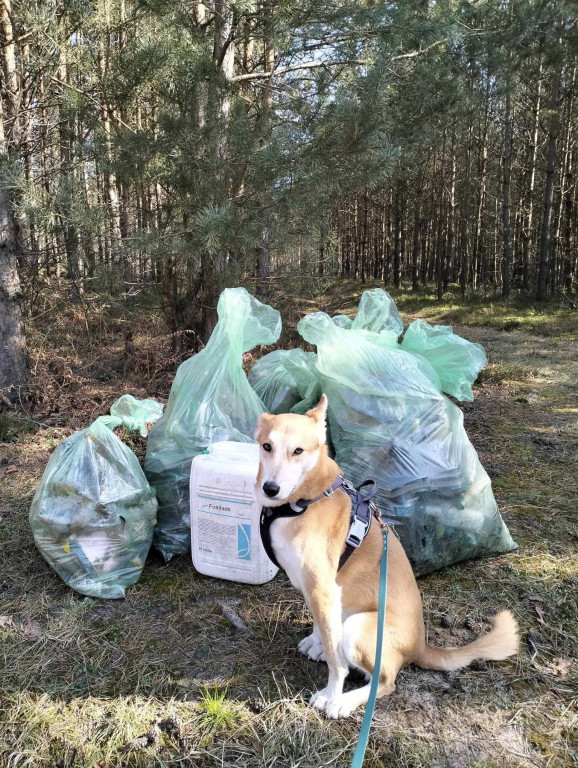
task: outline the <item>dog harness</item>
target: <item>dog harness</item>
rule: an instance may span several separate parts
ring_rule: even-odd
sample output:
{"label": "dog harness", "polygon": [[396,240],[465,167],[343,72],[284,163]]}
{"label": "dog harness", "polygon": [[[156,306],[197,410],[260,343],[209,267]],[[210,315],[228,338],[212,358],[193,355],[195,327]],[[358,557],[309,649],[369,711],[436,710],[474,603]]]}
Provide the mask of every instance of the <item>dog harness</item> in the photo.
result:
{"label": "dog harness", "polygon": [[288,503],[275,507],[263,507],[260,519],[260,531],[262,543],[269,558],[278,568],[282,569],[276,557],[272,546],[270,530],[272,523],[279,518],[290,518],[299,516],[305,512],[309,506],[325,497],[332,495],[336,490],[341,489],[350,497],[352,505],[350,525],[344,548],[339,561],[338,570],[342,568],[352,554],[361,544],[369,531],[373,515],[381,523],[381,515],[379,509],[373,500],[377,490],[375,480],[365,480],[357,489],[343,476],[339,475],[330,487],[317,497],[308,500],[302,499],[292,503]]}

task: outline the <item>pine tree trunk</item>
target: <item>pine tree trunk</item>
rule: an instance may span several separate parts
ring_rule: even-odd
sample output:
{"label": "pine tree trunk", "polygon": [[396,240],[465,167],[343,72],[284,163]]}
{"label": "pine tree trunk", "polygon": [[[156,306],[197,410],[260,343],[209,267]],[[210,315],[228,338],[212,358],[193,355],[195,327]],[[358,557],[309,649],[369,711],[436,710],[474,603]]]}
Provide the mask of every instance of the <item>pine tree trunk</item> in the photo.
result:
{"label": "pine tree trunk", "polygon": [[[3,396],[15,404],[21,400],[21,390],[26,387],[28,379],[28,364],[21,290],[18,269],[19,252],[16,221],[9,189],[0,180],[0,400]],[[4,91],[6,95],[6,115],[9,131],[5,127],[3,106],[0,98],[0,178],[3,173],[3,168],[11,162],[10,150],[18,144],[18,117],[19,83],[16,69],[15,44],[12,24],[10,0],[1,0],[0,5],[0,37]]]}
{"label": "pine tree trunk", "polygon": [[[261,241],[257,249],[258,269],[258,280],[257,293],[260,300],[265,302],[269,300],[270,292],[271,252],[271,211],[266,198],[266,190],[262,197],[263,209],[261,227]],[[268,27],[271,21],[272,13],[272,5],[268,0],[263,7],[266,35],[264,42],[264,65],[267,72],[273,71],[275,63],[275,50],[268,34]],[[273,93],[270,82],[266,82],[263,88],[262,103],[262,145],[269,140],[269,116],[273,106]],[[244,61],[248,63],[250,54],[245,50]],[[248,39],[246,47],[252,47],[252,41]]]}
{"label": "pine tree trunk", "polygon": [[511,257],[512,250],[511,245],[510,199],[511,165],[512,141],[512,134],[513,126],[511,104],[511,94],[509,86],[506,95],[504,123],[504,142],[502,166],[503,170],[502,193],[503,250],[502,263],[502,296],[507,299],[510,293],[510,279]]}
{"label": "pine tree trunk", "polygon": [[561,227],[562,217],[564,221],[563,234],[559,238],[559,248],[562,254],[562,265],[561,284],[566,291],[572,291],[572,251],[571,247],[572,227],[571,223],[572,215],[572,202],[573,172],[572,168],[573,156],[573,120],[574,92],[576,85],[576,65],[571,70],[567,92],[565,139],[564,170],[561,193],[559,222]]}
{"label": "pine tree trunk", "polygon": [[[63,234],[67,263],[68,278],[72,284],[70,298],[73,303],[80,303],[83,290],[81,278],[79,258],[79,240],[77,231],[72,218],[72,209],[75,190],[74,177],[72,169],[72,151],[74,131],[74,122],[68,106],[62,106],[62,100],[59,106],[59,135],[60,167],[59,171],[60,203],[59,209],[61,230]],[[62,86],[61,99],[66,103],[66,91],[68,84],[68,71],[66,53],[66,49],[62,48],[60,52],[60,60],[58,70],[58,80]]]}
{"label": "pine tree trunk", "polygon": [[476,220],[474,235],[472,258],[472,271],[473,269],[472,281],[474,290],[476,290],[479,276],[484,284],[487,278],[486,274],[487,270],[486,259],[485,254],[480,260],[480,251],[484,254],[482,242],[482,224],[486,193],[488,148],[489,108],[490,104],[489,89],[490,78],[488,74],[488,81],[486,89],[486,95],[483,125],[480,150],[479,173],[480,180]]}
{"label": "pine tree trunk", "polygon": [[[215,0],[215,29],[213,51],[213,65],[218,69],[225,80],[230,83],[234,73],[235,55],[235,6],[228,0]],[[202,301],[203,309],[201,335],[204,342],[208,341],[217,321],[217,303],[222,287],[222,273],[226,258],[226,253],[220,252],[213,256],[203,249],[201,260],[201,266],[203,290]],[[230,92],[221,88],[210,104],[212,123],[218,127],[215,148],[215,157],[220,167],[217,176],[217,204],[222,204],[229,199],[228,181],[224,169],[228,153],[228,125],[231,102]]]}
{"label": "pine tree trunk", "polygon": [[452,267],[454,263],[455,223],[455,219],[456,203],[455,199],[456,183],[456,161],[455,138],[455,131],[452,132],[451,156],[451,170],[449,200],[448,222],[447,229],[447,245],[446,249],[443,282],[443,290],[448,291],[449,283],[451,277]]}
{"label": "pine tree trunk", "polygon": [[101,97],[101,105],[100,116],[104,137],[104,164],[106,169],[103,178],[104,193],[109,209],[108,248],[110,257],[114,263],[118,263],[120,259],[121,229],[120,218],[120,209],[117,188],[117,182],[115,174],[109,169],[112,161],[111,120],[112,109],[106,100],[106,93],[104,85],[106,81],[108,70],[108,59],[110,54],[109,45],[109,27],[110,23],[108,2],[106,3],[105,28],[106,40],[101,39],[99,43],[98,62],[100,75],[103,86]]}
{"label": "pine tree trunk", "polygon": [[394,207],[394,214],[395,218],[394,223],[394,243],[393,266],[393,279],[394,287],[399,289],[401,284],[401,250],[402,228],[402,210],[403,182],[399,179],[396,184]]}
{"label": "pine tree trunk", "polygon": [[[28,364],[21,290],[17,262],[17,253],[13,211],[10,199],[5,189],[0,184],[0,395],[0,400],[3,395],[13,402],[18,402],[21,390],[25,387],[28,379]],[[7,155],[0,150],[0,172]]]}
{"label": "pine tree trunk", "polygon": [[536,95],[533,110],[533,120],[529,159],[529,175],[522,231],[522,245],[523,261],[522,288],[525,293],[530,291],[530,253],[533,236],[533,219],[537,153],[540,121],[541,90],[542,78],[542,55],[540,55],[537,78]]}
{"label": "pine tree trunk", "polygon": [[[564,280],[564,288],[567,292],[571,292],[573,284],[576,278],[576,265],[578,260],[578,256],[574,245],[575,241],[573,221],[575,188],[573,170],[573,153],[572,136],[569,143],[569,150],[565,186],[564,184],[565,211],[564,251],[565,255]],[[576,69],[573,70],[573,82],[575,85],[576,77]]]}
{"label": "pine tree trunk", "polygon": [[419,267],[420,245],[421,206],[421,189],[418,189],[416,193],[414,216],[413,241],[412,254],[412,291],[416,293],[419,289]]}
{"label": "pine tree trunk", "polygon": [[439,203],[437,225],[437,233],[435,251],[436,284],[437,290],[437,299],[441,301],[443,294],[444,264],[444,240],[443,223],[445,215],[445,188],[444,165],[446,154],[446,132],[444,131],[441,157],[440,180],[440,187],[442,191],[439,197]]}
{"label": "pine tree trunk", "polygon": [[467,288],[469,281],[470,259],[469,236],[470,200],[471,178],[471,161],[473,130],[472,116],[470,115],[468,128],[466,152],[465,184],[464,197],[464,202],[462,216],[462,229],[460,283],[461,293],[462,298],[466,297]]}
{"label": "pine tree trunk", "polygon": [[548,133],[547,164],[540,246],[538,277],[536,295],[537,300],[542,301],[547,298],[548,290],[548,277],[550,262],[551,230],[555,177],[556,147],[559,130],[558,107],[560,88],[560,71],[553,73],[549,105],[550,115]]}

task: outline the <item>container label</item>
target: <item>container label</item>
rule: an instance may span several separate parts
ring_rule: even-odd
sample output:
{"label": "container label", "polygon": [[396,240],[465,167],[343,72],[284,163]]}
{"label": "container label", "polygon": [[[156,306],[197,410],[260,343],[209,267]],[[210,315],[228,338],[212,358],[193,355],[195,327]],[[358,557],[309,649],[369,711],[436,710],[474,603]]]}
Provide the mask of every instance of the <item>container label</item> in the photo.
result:
{"label": "container label", "polygon": [[225,563],[241,565],[241,562],[246,563],[245,567],[249,566],[252,559],[251,534],[252,534],[251,518],[246,516],[248,503],[235,500],[199,495],[200,508],[196,523],[197,543],[197,549],[201,558],[207,562],[213,562],[221,565]]}
{"label": "container label", "polygon": [[238,531],[237,544],[237,555],[239,559],[247,560],[251,560],[251,526],[248,524],[238,524],[237,531]]}

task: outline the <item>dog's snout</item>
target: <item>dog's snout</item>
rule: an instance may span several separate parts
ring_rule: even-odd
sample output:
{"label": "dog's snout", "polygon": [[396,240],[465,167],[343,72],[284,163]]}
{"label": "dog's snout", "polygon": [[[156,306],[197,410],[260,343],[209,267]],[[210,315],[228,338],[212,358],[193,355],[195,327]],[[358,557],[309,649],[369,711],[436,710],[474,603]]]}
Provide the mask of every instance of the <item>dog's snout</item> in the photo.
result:
{"label": "dog's snout", "polygon": [[279,493],[280,487],[276,482],[268,481],[263,484],[263,490],[267,497],[273,498]]}

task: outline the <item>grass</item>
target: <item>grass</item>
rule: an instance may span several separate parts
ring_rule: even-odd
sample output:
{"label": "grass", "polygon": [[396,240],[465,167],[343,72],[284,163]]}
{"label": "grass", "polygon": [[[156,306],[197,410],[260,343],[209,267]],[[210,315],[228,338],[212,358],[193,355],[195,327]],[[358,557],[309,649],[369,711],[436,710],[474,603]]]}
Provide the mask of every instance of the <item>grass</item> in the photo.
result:
{"label": "grass", "polygon": [[210,690],[206,689],[203,694],[199,703],[199,708],[201,713],[200,724],[210,733],[221,732],[229,730],[237,723],[240,717],[239,711],[232,705],[231,701],[227,696],[227,691]]}
{"label": "grass", "polygon": [[[422,318],[432,323],[476,326],[505,331],[519,330],[527,333],[571,341],[578,341],[578,312],[572,309],[562,296],[540,304],[525,295],[513,294],[511,299],[505,300],[497,293],[486,294],[482,291],[463,300],[457,285],[451,285],[440,302],[432,288],[420,288],[415,294],[404,287],[398,290],[387,287],[388,291],[394,298],[401,314],[407,319]],[[319,297],[297,300],[298,309],[303,304],[322,309],[332,315],[338,313],[354,316],[361,294],[365,290],[383,286],[379,281],[369,280],[364,284],[351,280],[340,280],[330,287]]]}
{"label": "grass", "polygon": [[[0,645],[0,766],[8,768],[105,768],[167,766],[296,768],[349,765],[363,712],[345,721],[328,722],[305,704],[311,692],[325,683],[326,666],[307,661],[294,650],[311,623],[301,599],[282,575],[263,587],[249,587],[200,576],[184,556],[165,565],[152,553],[141,578],[122,601],[99,601],[70,592],[42,560],[31,539],[27,519],[31,499],[50,453],[63,437],[88,423],[122,393],[167,395],[175,358],[161,325],[138,309],[135,359],[125,371],[123,329],[132,319],[94,306],[87,317],[93,344],[69,334],[71,318],[56,317],[31,332],[37,385],[44,393],[25,430],[12,422],[0,446],[0,616]],[[523,632],[519,658],[501,663],[479,663],[456,674],[407,668],[399,675],[396,693],[378,702],[365,766],[413,768],[500,768],[504,766],[563,768],[577,764],[578,635],[577,410],[578,359],[575,328],[557,305],[546,306],[540,324],[529,308],[476,299],[469,314],[454,296],[439,304],[427,297],[399,294],[401,314],[443,322],[459,311],[459,332],[485,346],[490,362],[475,388],[476,401],[462,405],[466,428],[492,480],[501,511],[521,548],[503,557],[460,564],[421,579],[429,641],[447,645],[463,644],[488,627],[491,615],[503,606],[513,609]],[[293,313],[319,308],[352,312],[360,288],[343,281],[316,299],[298,299]],[[231,604],[250,630],[239,633],[224,617],[218,601]],[[502,324],[511,314],[521,324],[508,330]],[[548,322],[561,329],[549,334]]]}

